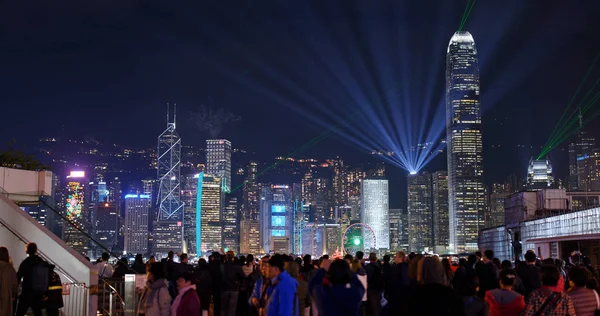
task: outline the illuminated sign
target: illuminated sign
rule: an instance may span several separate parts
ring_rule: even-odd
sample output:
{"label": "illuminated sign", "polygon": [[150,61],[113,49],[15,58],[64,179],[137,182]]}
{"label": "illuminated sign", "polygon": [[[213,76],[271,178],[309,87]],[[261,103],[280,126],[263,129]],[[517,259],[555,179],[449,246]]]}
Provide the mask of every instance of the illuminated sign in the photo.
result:
{"label": "illuminated sign", "polygon": [[126,196],[125,194],[125,199],[135,198],[148,199],[150,198],[150,195],[146,194],[139,194],[141,195],[133,194],[127,194]]}
{"label": "illuminated sign", "polygon": [[286,209],[284,205],[272,205],[272,213],[285,213],[286,211]]}
{"label": "illuminated sign", "polygon": [[83,199],[83,195],[82,188],[79,182],[69,182],[68,185],[69,193],[67,197],[66,206],[67,211],[66,216],[72,220],[81,217],[82,207],[84,202]]}
{"label": "illuminated sign", "polygon": [[81,178],[85,177],[85,172],[83,171],[71,171],[68,177],[69,178]]}

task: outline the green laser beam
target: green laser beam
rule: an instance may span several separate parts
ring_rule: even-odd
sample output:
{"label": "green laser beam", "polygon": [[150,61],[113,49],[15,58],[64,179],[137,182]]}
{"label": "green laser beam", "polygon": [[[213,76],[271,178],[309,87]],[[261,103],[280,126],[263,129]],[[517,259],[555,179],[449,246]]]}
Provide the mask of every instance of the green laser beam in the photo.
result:
{"label": "green laser beam", "polygon": [[[544,147],[538,158],[539,159],[544,156],[561,143],[583,127],[591,122],[594,118],[600,114],[600,108],[590,116],[586,117],[584,123],[583,121],[581,125],[577,124],[579,120],[572,120],[567,126],[564,130],[562,130],[552,143]],[[600,92],[598,92],[585,106],[582,113],[584,113],[594,104],[600,99]]]}
{"label": "green laser beam", "polygon": [[[580,109],[582,104],[585,103],[589,96],[595,88],[600,82],[600,78],[599,78],[588,91],[569,116],[565,121],[556,125],[561,127],[558,130],[558,132],[562,131],[567,124],[571,119],[578,120],[578,118],[573,118],[574,115],[579,112],[576,110]],[[556,135],[556,133],[555,132],[553,136],[551,133],[551,137],[549,139],[550,142]],[[555,129],[556,131],[556,126]]]}
{"label": "green laser beam", "polygon": [[465,19],[467,13],[469,9],[469,6],[471,2],[471,0],[468,0],[467,3],[466,7],[465,5],[465,10],[463,11],[463,15],[462,15],[460,24],[459,25],[458,31],[461,31],[462,29],[463,23]]}
{"label": "green laser beam", "polygon": [[471,12],[476,2],[476,0],[473,0],[471,3],[470,7],[460,26],[459,31],[463,31],[462,30],[467,22]]}
{"label": "green laser beam", "polygon": [[[573,125],[577,124],[580,120],[577,118],[572,118],[568,123],[559,133],[556,137],[556,138],[551,141],[550,145],[556,144],[556,141],[561,139],[562,135],[563,134],[573,128]],[[581,111],[582,115],[586,113],[591,106],[600,98],[600,92],[597,92],[587,104],[583,107]],[[578,108],[580,107],[578,104]]]}
{"label": "green laser beam", "polygon": [[[286,155],[283,160],[290,158],[299,153],[313,146],[324,139],[336,133],[350,124],[360,117],[359,113],[355,112],[355,113],[351,115],[342,122],[329,128],[324,132],[312,139],[307,142],[298,148]],[[277,161],[260,172],[256,174],[258,176],[262,175],[278,166],[282,162]],[[243,187],[244,183],[242,183],[231,190],[230,193],[231,193]]]}
{"label": "green laser beam", "polygon": [[583,79],[580,83],[571,99],[568,104],[565,110],[561,116],[550,136],[548,140],[549,143],[555,135],[556,131],[557,133],[557,128],[561,125],[564,118],[573,102],[583,86],[587,79],[587,78],[593,69],[600,56],[600,52],[599,52],[594,59],[592,63],[588,69]]}

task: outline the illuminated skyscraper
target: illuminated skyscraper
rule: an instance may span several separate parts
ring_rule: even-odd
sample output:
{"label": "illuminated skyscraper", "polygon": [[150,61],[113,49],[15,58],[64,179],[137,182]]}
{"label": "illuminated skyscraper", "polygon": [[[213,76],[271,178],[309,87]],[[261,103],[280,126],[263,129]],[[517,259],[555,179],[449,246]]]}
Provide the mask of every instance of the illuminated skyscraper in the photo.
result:
{"label": "illuminated skyscraper", "polygon": [[389,249],[390,245],[389,226],[389,201],[388,180],[384,179],[366,179],[361,181],[361,202],[360,221],[371,227],[375,236],[377,249]]}
{"label": "illuminated skyscraper", "polygon": [[436,253],[447,253],[449,245],[449,225],[448,202],[448,177],[446,171],[437,171],[432,174],[432,186],[433,192],[432,196],[433,200],[433,222],[434,226],[433,233],[434,249]]}
{"label": "illuminated skyscraper", "polygon": [[482,128],[480,97],[479,71],[476,46],[471,34],[465,31],[455,32],[451,39],[447,51],[446,78],[446,126],[448,175],[450,240],[449,251],[461,253],[478,250],[478,234],[480,229],[484,228],[483,216],[485,208],[485,189],[483,181],[483,161]]}
{"label": "illuminated skyscraper", "polygon": [[223,240],[222,245],[223,249],[232,250],[236,253],[239,253],[240,247],[240,241],[239,228],[237,224],[237,218],[239,207],[238,203],[238,199],[234,197],[228,197],[224,208],[223,217],[223,231],[222,236]]}
{"label": "illuminated skyscraper", "polygon": [[197,253],[190,250],[196,249],[195,238],[196,238],[195,225],[195,221],[197,209],[197,199],[199,175],[198,173],[194,174],[189,174],[182,176],[182,182],[181,199],[184,204],[184,219],[183,223],[184,227],[184,242],[186,247],[184,250],[189,254],[195,255]]}
{"label": "illuminated skyscraper", "polygon": [[[221,210],[223,206],[223,193],[221,189],[222,179],[205,174],[203,174],[201,196],[201,200],[196,202],[200,204],[200,208],[196,213],[196,224],[195,228],[196,234],[200,233],[200,240],[196,243],[200,245],[202,253],[209,251],[218,251],[222,246],[223,231]],[[200,230],[198,230],[198,224],[197,217],[200,213]],[[190,253],[195,253],[196,249],[190,249]]]}
{"label": "illuminated skyscraper", "polygon": [[154,225],[154,252],[160,255],[165,254],[169,251],[183,251],[183,215],[184,205],[181,201],[180,196],[181,189],[180,184],[180,174],[181,140],[176,130],[176,118],[174,113],[172,121],[168,110],[167,115],[167,128],[158,138],[158,179],[159,183],[158,200],[158,216]]}
{"label": "illuminated skyscraper", "polygon": [[531,157],[528,168],[527,189],[530,190],[540,190],[545,189],[552,188],[554,184],[554,179],[552,173],[552,165],[548,159],[535,160]]}
{"label": "illuminated skyscraper", "polygon": [[431,174],[427,172],[421,172],[414,175],[409,175],[408,180],[408,228],[409,250],[414,252],[433,251],[433,223],[432,182]]}
{"label": "illuminated skyscraper", "polygon": [[151,197],[145,194],[139,195],[135,194],[125,195],[125,217],[124,250],[130,254],[136,254],[138,253],[145,254],[149,252],[148,246],[149,228],[149,216],[151,205]]}
{"label": "illuminated skyscraper", "polygon": [[224,182],[226,192],[231,189],[231,161],[232,145],[230,141],[225,139],[210,139],[206,141],[206,173],[222,179]]}
{"label": "illuminated skyscraper", "polygon": [[260,252],[260,236],[259,231],[260,229],[259,214],[260,205],[259,200],[259,188],[257,182],[257,162],[249,162],[247,169],[247,177],[244,183],[243,192],[243,207],[242,218],[240,222],[240,236],[245,237],[240,239],[240,252],[246,254],[256,254]]}
{"label": "illuminated skyscraper", "polygon": [[390,250],[394,251],[401,250],[407,250],[400,248],[400,234],[401,222],[403,210],[401,209],[390,209],[389,212],[390,247]]}
{"label": "illuminated skyscraper", "polygon": [[[95,238],[103,247],[112,251],[123,251],[122,247],[119,243],[120,226],[122,221],[120,214],[120,209],[116,203],[103,202],[105,203],[96,203],[94,207],[94,232]],[[101,256],[102,250],[100,249],[96,249],[96,255]]]}
{"label": "illuminated skyscraper", "polygon": [[269,187],[265,187],[261,190],[260,201],[260,235],[261,245],[265,252],[273,251],[280,253],[289,253],[292,247],[293,229],[292,219],[294,214],[292,199],[292,189],[287,185],[272,185]]}
{"label": "illuminated skyscraper", "polygon": [[84,232],[92,232],[92,225],[90,224],[88,210],[85,199],[86,194],[85,189],[85,184],[89,183],[85,179],[85,173],[82,171],[72,171],[67,178],[67,184],[65,192],[66,200],[65,204],[66,210],[65,216],[70,223],[65,224],[64,228],[63,237],[64,241],[80,254],[90,255],[90,239]]}
{"label": "illuminated skyscraper", "polygon": [[588,181],[584,168],[587,166],[580,161],[587,161],[588,157],[592,156],[592,155],[596,149],[596,142],[595,138],[582,129],[581,122],[582,118],[580,113],[580,130],[575,135],[573,142],[570,143],[568,147],[569,157],[569,189],[572,191],[587,191],[591,190]]}
{"label": "illuminated skyscraper", "polygon": [[504,203],[508,196],[512,193],[510,184],[500,184],[494,183],[492,187],[492,192],[490,196],[490,209],[486,217],[486,228],[497,227],[505,224],[505,212]]}

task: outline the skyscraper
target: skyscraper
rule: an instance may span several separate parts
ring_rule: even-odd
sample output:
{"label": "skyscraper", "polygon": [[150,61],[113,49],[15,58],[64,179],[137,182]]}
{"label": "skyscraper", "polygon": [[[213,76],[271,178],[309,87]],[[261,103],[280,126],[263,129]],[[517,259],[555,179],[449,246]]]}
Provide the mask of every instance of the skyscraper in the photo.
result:
{"label": "skyscraper", "polygon": [[389,249],[390,245],[389,226],[389,201],[388,180],[384,179],[364,179],[361,184],[361,207],[360,218],[361,222],[366,224],[372,229],[375,236],[377,249]]}
{"label": "skyscraper", "polygon": [[67,179],[67,184],[65,192],[66,200],[65,204],[66,210],[65,216],[70,223],[64,225],[63,240],[79,253],[89,255],[90,248],[89,239],[83,232],[91,232],[92,226],[90,222],[89,210],[86,206],[86,192],[85,183],[89,183],[85,179],[85,173],[82,171],[71,171]]}
{"label": "skyscraper", "polygon": [[206,173],[221,179],[224,181],[225,191],[229,191],[231,188],[231,161],[232,145],[230,141],[225,139],[210,139],[206,141]]}
{"label": "skyscraper", "polygon": [[413,175],[409,175],[408,180],[408,228],[409,250],[414,252],[433,251],[434,242],[433,239],[433,225],[432,178],[430,173],[426,172],[421,172]]}
{"label": "skyscraper", "polygon": [[[116,203],[104,202],[106,203],[97,203],[94,207],[95,220],[94,223],[94,232],[96,240],[105,248],[114,251],[124,251],[119,244],[118,235],[119,235],[121,222],[120,209]],[[101,249],[96,249],[97,255],[101,255]]]}
{"label": "skyscraper", "polygon": [[237,223],[237,217],[239,208],[238,203],[238,199],[234,197],[228,197],[224,208],[223,217],[223,231],[222,235],[223,240],[222,245],[225,249],[234,251],[235,253],[239,253],[240,249],[240,240],[239,229]]}
{"label": "skyscraper", "polygon": [[292,191],[289,185],[272,185],[269,187],[264,187],[261,192],[260,199],[260,235],[261,245],[265,252],[272,251],[282,253],[289,253],[292,246],[293,234],[293,227],[292,220],[294,213],[292,199]]}
{"label": "skyscraper", "polygon": [[[221,210],[223,206],[223,193],[221,189],[222,179],[201,173],[204,178],[198,181],[202,183],[202,189],[200,193],[201,197],[197,204],[200,204],[200,208],[196,211],[195,225],[194,229],[197,237],[200,232],[200,239],[196,238],[196,244],[200,246],[200,250],[204,253],[208,251],[218,251],[222,246],[222,235],[223,231]],[[200,221],[196,218],[200,214]],[[197,228],[200,223],[200,229]],[[198,251],[196,248],[192,250]]]}
{"label": "skyscraper", "polygon": [[494,183],[492,187],[492,192],[490,196],[490,210],[486,219],[486,228],[497,227],[505,224],[505,211],[504,204],[505,200],[512,192],[510,191],[511,185],[509,184],[500,184]]}
{"label": "skyscraper", "polygon": [[437,171],[432,174],[433,195],[432,193],[433,201],[433,221],[434,227],[433,234],[434,240],[433,238],[434,249],[436,253],[447,253],[449,245],[449,225],[448,202],[448,177],[446,171]]}
{"label": "skyscraper", "polygon": [[390,234],[389,232],[390,238],[390,250],[395,251],[400,250],[400,235],[402,212],[404,211],[401,209],[389,209],[389,226]]}
{"label": "skyscraper", "polygon": [[245,237],[240,239],[240,252],[246,254],[255,254],[260,252],[260,228],[259,215],[260,211],[259,194],[259,188],[257,182],[257,163],[252,161],[248,164],[247,171],[247,175],[243,189],[243,198],[242,217],[240,221],[240,236]]}
{"label": "skyscraper", "polygon": [[528,170],[527,185],[527,190],[539,190],[551,188],[554,184],[554,179],[552,173],[552,166],[549,160],[545,159],[535,160],[532,157],[529,162]]}
{"label": "skyscraper", "polygon": [[347,174],[346,169],[342,160],[339,157],[329,163],[333,166],[333,184],[334,206],[342,206],[348,204],[348,193]]}
{"label": "skyscraper", "polygon": [[582,171],[579,165],[578,161],[591,155],[596,148],[596,141],[594,137],[582,129],[582,116],[579,112],[579,130],[575,135],[574,140],[568,145],[569,161],[569,189],[572,191],[587,190],[581,187],[586,181],[581,175]]}
{"label": "skyscraper", "polygon": [[130,254],[136,254],[138,253],[145,254],[149,252],[148,246],[149,226],[149,216],[151,204],[151,196],[143,194],[139,195],[135,194],[125,195],[125,217],[124,250]]}
{"label": "skyscraper", "polygon": [[449,251],[460,253],[478,250],[478,233],[484,226],[483,216],[485,207],[485,189],[483,181],[483,162],[482,129],[480,98],[479,69],[478,65],[477,52],[473,38],[469,32],[459,31],[454,34],[449,43],[447,51],[446,78],[446,127],[448,174],[449,203],[450,240]]}
{"label": "skyscraper", "polygon": [[176,130],[175,113],[173,114],[172,121],[168,110],[167,113],[167,128],[158,138],[158,179],[159,183],[158,200],[158,214],[154,228],[154,252],[160,256],[164,255],[170,251],[183,251],[183,215],[184,205],[181,201],[180,196],[180,174],[181,140]]}

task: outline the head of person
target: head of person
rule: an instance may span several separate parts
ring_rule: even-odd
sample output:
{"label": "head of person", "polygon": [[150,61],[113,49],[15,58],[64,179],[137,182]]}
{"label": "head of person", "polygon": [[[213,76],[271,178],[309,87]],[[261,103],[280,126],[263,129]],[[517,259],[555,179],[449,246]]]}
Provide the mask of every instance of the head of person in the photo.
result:
{"label": "head of person", "polygon": [[489,261],[492,261],[494,257],[494,251],[490,249],[484,251],[484,258]]}
{"label": "head of person", "polygon": [[245,259],[246,265],[248,265],[249,266],[254,264],[255,263],[254,260],[254,256],[252,254],[248,254],[246,257],[246,261]]}
{"label": "head of person", "polygon": [[303,261],[304,267],[312,266],[312,259],[311,255],[307,254],[305,254],[303,258]]}
{"label": "head of person", "polygon": [[565,265],[565,264],[564,260],[560,259],[555,259],[555,265],[560,268],[558,269],[563,269]]}
{"label": "head of person", "polygon": [[268,269],[269,277],[270,278],[274,278],[278,277],[280,273],[284,270],[284,261],[281,255],[276,254],[270,258],[268,262],[269,270]]}
{"label": "head of person", "polygon": [[589,280],[589,275],[587,269],[583,267],[578,266],[574,266],[569,270],[568,275],[569,283],[570,287],[585,287],[587,284]]}
{"label": "head of person", "polygon": [[102,255],[102,260],[103,262],[107,262],[109,260],[110,256],[111,255],[107,252],[103,252]]}
{"label": "head of person", "polygon": [[514,286],[516,278],[516,273],[513,269],[509,268],[500,271],[499,276],[499,278],[500,286],[504,288],[506,287],[511,288]]}
{"label": "head of person", "polygon": [[0,261],[7,262],[5,263],[10,263],[10,258],[8,249],[5,247],[0,247]]}
{"label": "head of person", "polygon": [[352,278],[352,273],[349,264],[344,260],[337,259],[331,263],[327,272],[327,278],[331,284],[347,284],[351,282]]}
{"label": "head of person", "polygon": [[473,265],[478,261],[476,260],[478,260],[476,255],[472,254],[467,257],[467,263],[472,266]]}
{"label": "head of person", "polygon": [[206,260],[207,259],[201,258],[198,261],[198,269],[201,270],[207,270],[208,268],[208,264]]}
{"label": "head of person", "polygon": [[156,262],[155,256],[150,256],[149,260],[148,261],[149,263],[153,263]]}
{"label": "head of person", "polygon": [[369,255],[369,261],[372,262],[372,263],[377,261],[377,256],[375,252],[371,252]]}
{"label": "head of person", "polygon": [[494,258],[492,261],[497,268],[500,269],[501,269],[501,260],[500,262],[499,258]]}
{"label": "head of person", "polygon": [[459,261],[459,267],[466,267],[468,262],[467,263],[467,259],[463,258],[460,258]]}
{"label": "head of person", "polygon": [[501,262],[501,269],[511,269],[513,268],[512,264],[509,260],[505,260]]}
{"label": "head of person", "polygon": [[405,262],[406,258],[406,256],[404,252],[400,251],[398,252],[397,252],[394,258],[394,262],[397,264],[399,264]]}
{"label": "head of person", "polygon": [[546,264],[541,266],[540,271],[540,276],[542,285],[547,286],[555,286],[559,283],[560,274],[557,267],[554,265],[546,265]]}
{"label": "head of person", "polygon": [[269,264],[268,266],[269,257],[262,257],[259,263],[259,266],[261,274],[263,277],[268,278],[269,276]]}
{"label": "head of person", "polygon": [[294,261],[290,261],[285,263],[285,270],[292,278],[297,279],[299,278],[299,265]]}
{"label": "head of person", "polygon": [[193,283],[194,285],[194,277],[193,273],[189,272],[185,273],[184,273],[178,277],[177,282],[177,286],[179,290],[183,289],[192,285]]}
{"label": "head of person", "polygon": [[303,263],[303,259],[299,257],[297,257],[293,260],[299,265],[297,266],[301,267]]}
{"label": "head of person", "polygon": [[30,256],[36,255],[38,250],[37,244],[32,242],[26,245],[26,254]]}
{"label": "head of person", "polygon": [[321,259],[324,260],[329,260],[329,256],[330,255],[326,254],[322,256]]}
{"label": "head of person", "polygon": [[352,255],[348,254],[347,253],[344,257],[344,260],[350,264],[352,263],[353,259]]}
{"label": "head of person", "polygon": [[383,260],[383,262],[389,264],[391,259],[390,255],[389,254],[385,254],[387,255],[384,255]]}
{"label": "head of person", "polygon": [[134,262],[135,261],[137,263],[138,263],[142,262],[143,264],[143,258],[142,254],[136,254]]}
{"label": "head of person", "polygon": [[476,251],[475,254],[477,260],[481,260],[483,257],[483,255],[481,251]]}
{"label": "head of person", "polygon": [[530,250],[528,250],[524,256],[525,260],[528,264],[535,264],[537,257],[534,251]]}
{"label": "head of person", "polygon": [[445,270],[449,270],[451,269],[450,262],[448,258],[443,258],[441,262]]}
{"label": "head of person", "polygon": [[164,264],[160,262],[156,262],[151,264],[150,265],[148,270],[147,268],[147,277],[148,281],[153,282],[161,279],[165,279],[166,277],[166,273]]}
{"label": "head of person", "polygon": [[168,254],[167,258],[170,260],[172,260],[174,257],[174,253],[173,251],[169,251]]}
{"label": "head of person", "polygon": [[233,262],[235,258],[235,255],[233,251],[232,250],[228,250],[230,251],[227,251],[226,256],[226,260],[229,262]]}
{"label": "head of person", "polygon": [[357,251],[356,254],[356,259],[359,260],[363,260],[364,256],[364,253],[361,251]]}
{"label": "head of person", "polygon": [[351,267],[351,271],[355,272],[355,273],[361,269],[362,267],[361,261],[357,259],[356,259],[352,261]]}
{"label": "head of person", "polygon": [[408,256],[409,260],[413,260],[416,256],[417,255],[413,252],[410,252]]}

